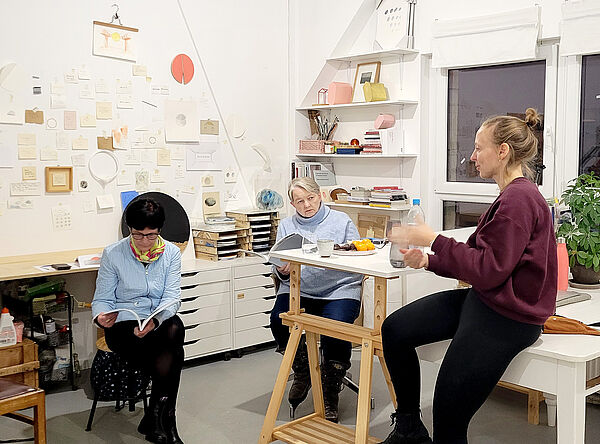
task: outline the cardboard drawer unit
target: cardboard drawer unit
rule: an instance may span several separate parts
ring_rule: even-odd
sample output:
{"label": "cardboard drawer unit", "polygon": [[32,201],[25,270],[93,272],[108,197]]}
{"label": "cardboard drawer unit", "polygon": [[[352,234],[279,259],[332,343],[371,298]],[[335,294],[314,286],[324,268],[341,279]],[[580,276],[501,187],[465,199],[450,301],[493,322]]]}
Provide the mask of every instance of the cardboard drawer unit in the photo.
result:
{"label": "cardboard drawer unit", "polygon": [[234,299],[234,349],[238,349],[267,342],[273,341],[273,337],[269,327],[270,321],[270,314],[276,298],[275,286],[271,277],[271,266],[267,264],[255,264],[251,265],[236,267],[233,281],[234,289],[233,293]]}
{"label": "cardboard drawer unit", "polygon": [[251,210],[226,211],[226,215],[236,219],[236,225],[244,227],[249,227],[248,232],[249,245],[251,245],[251,250],[264,253],[268,252],[271,247],[274,243],[277,231],[277,227],[279,222],[279,214],[275,211]]}

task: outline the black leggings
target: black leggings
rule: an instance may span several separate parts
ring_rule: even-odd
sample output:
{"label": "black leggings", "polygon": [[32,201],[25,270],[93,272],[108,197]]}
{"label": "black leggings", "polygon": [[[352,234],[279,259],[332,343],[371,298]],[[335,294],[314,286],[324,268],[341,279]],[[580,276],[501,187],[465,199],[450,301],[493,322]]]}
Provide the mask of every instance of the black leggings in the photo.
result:
{"label": "black leggings", "polygon": [[130,364],[142,369],[152,377],[152,388],[151,401],[155,402],[162,397],[168,397],[170,404],[174,407],[176,402],[184,356],[183,348],[184,336],[184,327],[180,318],[176,315],[164,321],[157,329],[140,338],[133,334],[137,321],[124,321],[116,323],[113,327],[104,329],[107,344],[110,349],[126,358]]}
{"label": "black leggings", "polygon": [[389,316],[383,323],[382,336],[384,355],[396,394],[399,413],[417,413],[420,409],[420,367],[415,347],[443,340],[452,339],[439,371],[435,388],[433,406],[433,438],[435,443],[466,443],[468,425],[472,417],[485,401],[514,357],[521,351],[535,342],[541,334],[541,326],[514,321],[499,314],[484,304],[473,289],[458,289],[433,294],[406,305]]}

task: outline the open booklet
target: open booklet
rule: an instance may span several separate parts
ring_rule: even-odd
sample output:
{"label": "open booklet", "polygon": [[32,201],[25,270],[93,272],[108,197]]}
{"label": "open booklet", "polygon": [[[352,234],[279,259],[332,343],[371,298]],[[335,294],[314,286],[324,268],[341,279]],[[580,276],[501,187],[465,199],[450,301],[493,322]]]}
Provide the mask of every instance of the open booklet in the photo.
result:
{"label": "open booklet", "polygon": [[279,267],[284,266],[285,262],[277,258],[271,257],[271,252],[279,251],[302,248],[303,236],[297,233],[292,233],[282,238],[276,242],[267,254],[251,251],[244,250],[245,252],[259,256],[268,262]]}
{"label": "open booklet", "polygon": [[138,314],[134,311],[130,309],[124,308],[111,310],[104,313],[105,314],[124,311],[128,312],[134,315],[134,316],[138,322],[138,324],[140,331],[144,329],[147,325],[150,320],[154,318],[157,314],[174,305],[179,302],[179,299],[174,299],[170,301],[161,305],[154,310],[147,318],[142,321]]}

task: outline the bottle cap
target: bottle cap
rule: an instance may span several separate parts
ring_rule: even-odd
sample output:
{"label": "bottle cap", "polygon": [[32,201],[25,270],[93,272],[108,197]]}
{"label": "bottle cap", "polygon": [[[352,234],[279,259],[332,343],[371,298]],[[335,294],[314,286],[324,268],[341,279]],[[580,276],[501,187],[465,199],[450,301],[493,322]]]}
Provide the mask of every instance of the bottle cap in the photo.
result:
{"label": "bottle cap", "polygon": [[2,313],[9,313],[9,312],[8,308],[4,307],[1,312]]}
{"label": "bottle cap", "polygon": [[558,243],[565,243],[565,238],[563,237],[558,237],[557,242]]}
{"label": "bottle cap", "polygon": [[415,205],[420,205],[420,198],[414,198],[412,202],[414,206]]}

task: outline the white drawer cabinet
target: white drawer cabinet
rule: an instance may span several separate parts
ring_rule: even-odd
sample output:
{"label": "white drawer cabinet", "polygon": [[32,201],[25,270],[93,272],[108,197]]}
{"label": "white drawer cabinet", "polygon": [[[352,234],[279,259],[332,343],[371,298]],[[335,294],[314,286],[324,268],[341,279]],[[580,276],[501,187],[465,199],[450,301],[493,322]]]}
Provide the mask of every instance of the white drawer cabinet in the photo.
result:
{"label": "white drawer cabinet", "polygon": [[231,268],[224,268],[220,269],[201,271],[182,272],[181,285],[183,287],[190,286],[200,284],[205,284],[211,282],[225,281],[229,282],[231,274]]}
{"label": "white drawer cabinet", "polygon": [[270,313],[275,301],[275,288],[271,276],[272,267],[267,264],[255,264],[241,267],[235,267],[233,282],[234,308],[233,324],[234,328],[234,348],[238,349],[267,342],[273,341],[273,337],[269,327],[270,321]]}
{"label": "white drawer cabinet", "polygon": [[193,342],[184,344],[184,359],[188,359],[195,358],[219,352],[230,350],[232,345],[232,339],[231,334],[229,331],[227,334],[204,338],[193,341]]}

